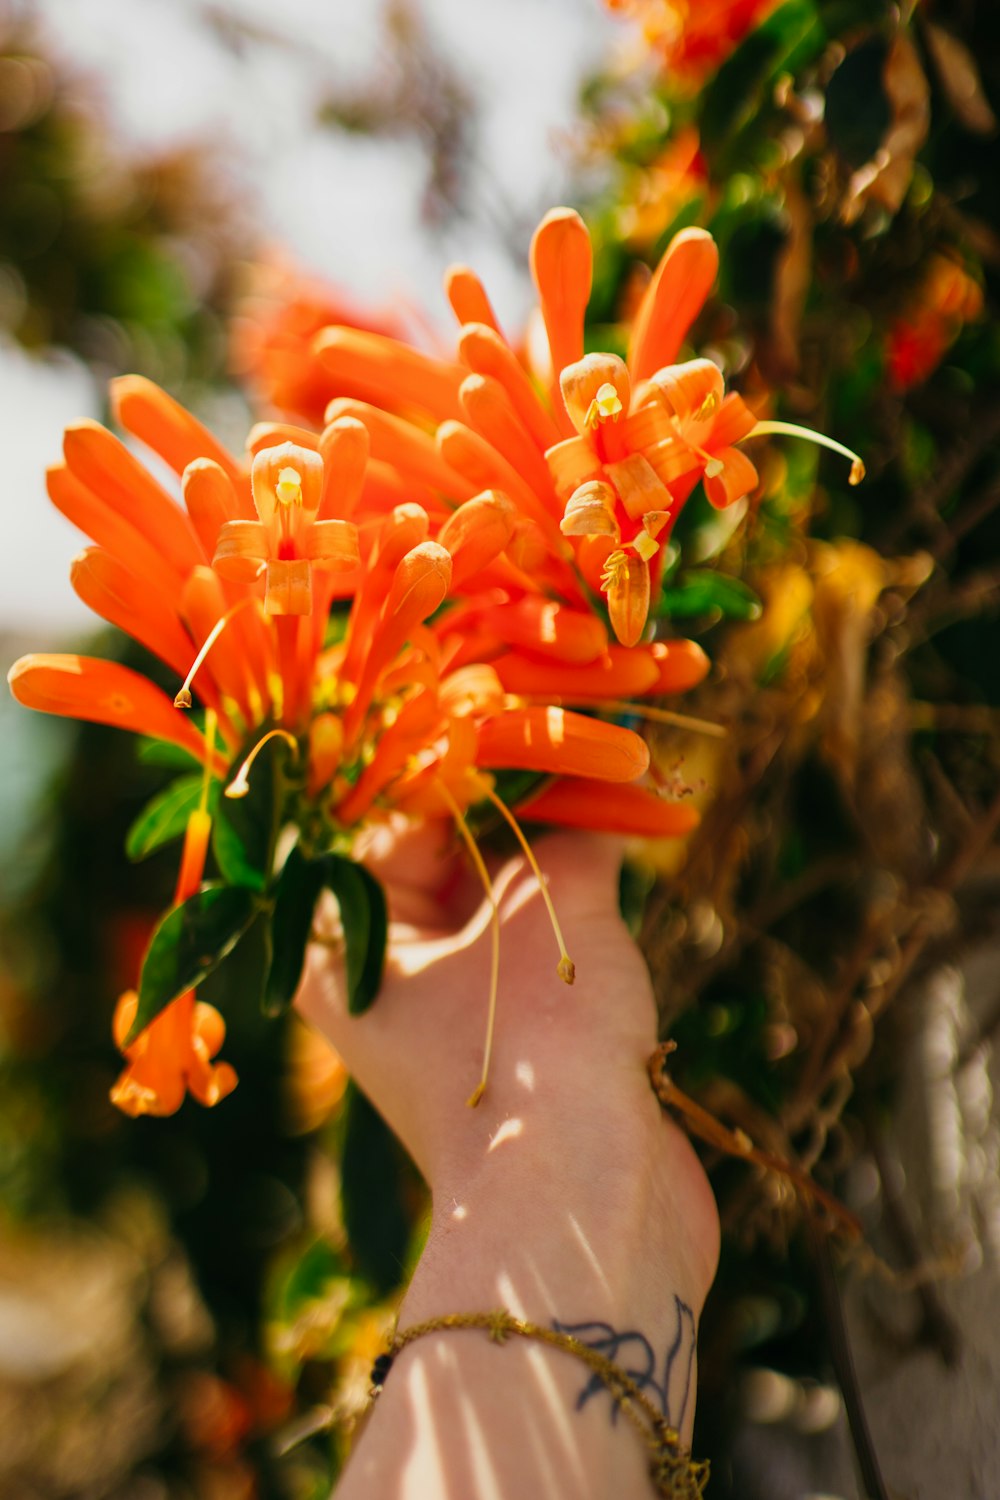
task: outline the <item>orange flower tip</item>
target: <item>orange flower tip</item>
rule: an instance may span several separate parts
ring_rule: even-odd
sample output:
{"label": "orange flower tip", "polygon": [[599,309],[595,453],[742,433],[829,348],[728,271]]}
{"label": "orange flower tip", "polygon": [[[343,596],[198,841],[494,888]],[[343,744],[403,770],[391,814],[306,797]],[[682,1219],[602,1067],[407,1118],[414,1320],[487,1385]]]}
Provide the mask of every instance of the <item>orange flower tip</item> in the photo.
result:
{"label": "orange flower tip", "polygon": [[560,979],[568,985],[572,985],[575,981],[576,975],[575,965],[569,957],[564,955],[560,960],[557,966],[557,972]]}
{"label": "orange flower tip", "polygon": [[849,484],[852,486],[857,486],[864,480],[866,473],[866,469],[863,461],[859,458],[855,458],[852,463],[849,475]]}
{"label": "orange flower tip", "polygon": [[174,707],[178,709],[192,709],[193,700],[191,692],[186,688],[182,688],[176,695],[174,699]]}
{"label": "orange flower tip", "polygon": [[477,1108],[482,1099],[486,1090],[486,1083],[480,1082],[476,1088],[466,1101],[466,1106],[471,1109]]}

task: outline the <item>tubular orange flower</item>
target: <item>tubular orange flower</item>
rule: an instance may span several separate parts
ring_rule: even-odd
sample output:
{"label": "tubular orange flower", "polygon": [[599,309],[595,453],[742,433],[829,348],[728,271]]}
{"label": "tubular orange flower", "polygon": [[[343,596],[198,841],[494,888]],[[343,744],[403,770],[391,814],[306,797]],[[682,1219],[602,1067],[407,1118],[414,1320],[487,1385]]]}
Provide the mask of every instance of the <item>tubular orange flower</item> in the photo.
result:
{"label": "tubular orange flower", "polygon": [[754,25],[763,20],[780,0],[678,0],[604,0],[608,9],[622,14],[638,23],[644,43],[657,58],[664,72],[674,79],[678,78],[691,90],[720,66]]}
{"label": "tubular orange flower", "polygon": [[251,486],[259,521],[229,520],[220,529],[212,564],[221,576],[236,582],[254,583],[262,571],[265,577],[265,610],[274,615],[304,615],[312,612],[312,570],[349,571],[359,563],[357,530],[348,520],[317,520],[323,495],[324,463],[320,453],[289,443],[259,451],[252,461]]}
{"label": "tubular orange flower", "polygon": [[[206,768],[201,807],[188,821],[176,901],[188,900],[200,887],[207,849],[209,780],[223,781],[230,797],[252,791],[261,751],[281,739],[279,817],[297,823],[310,858],[348,848],[361,827],[398,812],[413,818],[448,816],[462,829],[470,805],[497,800],[490,772],[520,769],[590,787],[629,783],[646,772],[649,751],[639,734],[597,715],[631,713],[636,699],[693,684],[707,669],[703,652],[686,642],[617,647],[590,605],[555,515],[560,501],[536,435],[553,436],[554,420],[500,354],[492,366],[503,375],[433,374],[413,359],[398,365],[402,384],[420,379],[431,394],[451,388],[470,422],[444,421],[436,440],[403,420],[349,396],[335,401],[322,434],[272,422],[250,433],[247,462],[229,454],[163,392],[133,377],[117,385],[116,402],[124,422],[174,468],[184,504],[178,503],[111,434],[91,423],[70,429],[63,464],[49,478],[54,498],[96,541],[73,564],[80,597],[159,656],[179,678],[175,702],[140,674],[115,663],[80,657],[27,657],[11,670],[14,695],[31,707],[122,727],[182,745]],[[207,1104],[236,1085],[231,1067],[213,1061],[224,1036],[221,1019],[187,990],[126,1045],[139,1003],[130,991],[119,1001],[114,1030],[128,1062],[113,1097],[129,1113],[170,1113],[188,1091]],[[584,247],[575,218],[565,213],[543,237],[535,260],[556,348],[577,353],[575,329],[585,295]],[[607,801],[592,826],[633,828],[642,805],[656,830],[667,824],[653,793]],[[323,347],[358,355],[358,387],[396,368],[380,342],[328,340]],[[576,413],[589,433],[620,397],[570,386],[564,421]],[[228,907],[214,885],[204,891],[205,910],[237,913],[213,953],[238,940],[242,898]],[[605,505],[619,527],[620,495],[591,488],[575,506]],[[549,796],[555,822],[583,816],[566,792]],[[549,286],[561,253],[572,257],[573,285]],[[274,902],[278,870],[257,870],[265,906]],[[214,731],[207,739],[187,712],[198,698]],[[466,282],[457,302],[484,310]],[[384,502],[411,489],[427,501]],[[372,489],[369,467],[384,471]],[[510,460],[491,445],[503,440]]]}
{"label": "tubular orange flower", "polygon": [[[169,1004],[131,1044],[125,1045],[139,1006],[136,991],[125,991],[116,1007],[113,1025],[114,1042],[124,1053],[127,1065],[111,1091],[111,1101],[128,1114],[170,1115],[179,1110],[187,1090],[206,1107],[221,1101],[237,1084],[236,1074],[228,1063],[211,1064],[224,1042],[225,1024],[217,1009],[196,999],[191,989]],[[196,892],[204,869],[211,823],[207,810],[202,805],[188,819],[181,865],[175,892],[175,904]]]}

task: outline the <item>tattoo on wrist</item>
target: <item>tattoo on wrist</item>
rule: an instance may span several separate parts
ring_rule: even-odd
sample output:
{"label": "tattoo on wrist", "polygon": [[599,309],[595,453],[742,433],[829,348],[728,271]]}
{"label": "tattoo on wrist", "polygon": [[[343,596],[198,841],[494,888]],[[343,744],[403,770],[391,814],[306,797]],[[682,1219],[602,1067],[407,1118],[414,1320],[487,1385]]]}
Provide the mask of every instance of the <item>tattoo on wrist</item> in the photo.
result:
{"label": "tattoo on wrist", "polygon": [[[666,1421],[680,1431],[683,1426],[689,1403],[697,1333],[695,1318],[691,1307],[674,1293],[675,1328],[663,1362],[661,1380],[656,1352],[647,1337],[637,1330],[617,1331],[609,1323],[598,1321],[571,1324],[553,1320],[552,1326],[556,1332],[570,1335],[622,1367],[640,1389],[650,1394],[659,1406]],[[607,1386],[598,1374],[593,1374],[579,1393],[575,1405],[579,1412],[593,1396],[607,1391]],[[620,1407],[612,1402],[612,1422],[616,1422]]]}

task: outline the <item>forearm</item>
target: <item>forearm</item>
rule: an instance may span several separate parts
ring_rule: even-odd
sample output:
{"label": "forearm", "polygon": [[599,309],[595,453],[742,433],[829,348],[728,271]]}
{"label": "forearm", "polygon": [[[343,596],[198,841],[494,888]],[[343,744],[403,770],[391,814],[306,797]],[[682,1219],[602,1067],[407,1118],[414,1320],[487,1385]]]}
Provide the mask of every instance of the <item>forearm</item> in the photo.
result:
{"label": "forearm", "polygon": [[[699,1173],[690,1171],[689,1146],[657,1111],[651,1097],[627,1121],[604,1117],[577,1132],[527,1109],[498,1121],[480,1155],[436,1190],[431,1234],[400,1315],[400,1330],[439,1316],[502,1309],[545,1328],[566,1328],[630,1373],[653,1406],[688,1439],[693,1418],[696,1324],[714,1266],[716,1229],[713,1206]],[[337,1498],[370,1497],[560,1497],[644,1496],[651,1493],[645,1441],[581,1360],[561,1349],[514,1337],[498,1347],[484,1331],[463,1329],[427,1333],[399,1353]]]}

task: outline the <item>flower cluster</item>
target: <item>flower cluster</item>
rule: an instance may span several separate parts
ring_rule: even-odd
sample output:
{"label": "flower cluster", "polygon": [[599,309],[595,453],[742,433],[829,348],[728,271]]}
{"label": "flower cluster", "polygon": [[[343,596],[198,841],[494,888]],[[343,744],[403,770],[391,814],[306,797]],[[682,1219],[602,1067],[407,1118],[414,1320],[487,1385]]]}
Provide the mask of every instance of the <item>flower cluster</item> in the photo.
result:
{"label": "flower cluster", "polygon": [[[717,272],[716,246],[704,231],[684,230],[669,246],[636,313],[626,355],[583,352],[583,327],[591,280],[591,244],[581,218],[562,208],[547,215],[532,241],[531,267],[539,299],[539,352],[524,362],[503,335],[480,281],[464,266],[449,272],[446,290],[462,326],[454,364],[369,330],[328,328],[303,353],[303,382],[331,396],[322,432],[277,421],[257,425],[238,459],[163,391],[137,376],[116,381],[112,398],[118,423],[179,476],[181,506],[111,432],[89,421],[71,428],[48,483],[53,502],[94,541],[73,563],[72,583],[87,605],[156,654],[181,681],[174,702],[147,678],[117,663],[76,656],[27,656],[11,670],[14,695],[27,706],[118,726],[175,743],[203,767],[200,795],[189,811],[177,903],[154,935],[137,997],[122,998],[116,1032],[129,1064],[114,1097],[131,1112],[174,1110],[187,1087],[205,1103],[233,1087],[232,1069],[209,1063],[222,1041],[221,1018],[193,1001],[193,988],[260,914],[295,931],[275,933],[278,999],[291,999],[309,929],[298,914],[327,882],[345,907],[345,885],[371,893],[339,864],[367,824],[392,817],[453,819],[489,889],[465,816],[476,803],[491,803],[529,850],[517,819],[662,836],[688,832],[697,815],[640,783],[650,761],[643,737],[618,719],[656,714],[647,701],[691,688],[707,673],[707,657],[692,641],[647,638],[666,537],[699,480],[712,504],[725,507],[754,488],[757,472],[736,443],[764,429],[707,359],[676,360]],[[253,763],[275,740],[286,745],[277,823],[298,827],[298,857],[279,870],[270,847],[248,884],[222,864],[223,885],[201,884],[216,780],[230,800],[248,794]],[[498,795],[498,775],[522,772],[514,798]],[[561,977],[574,972],[559,938]]]}

